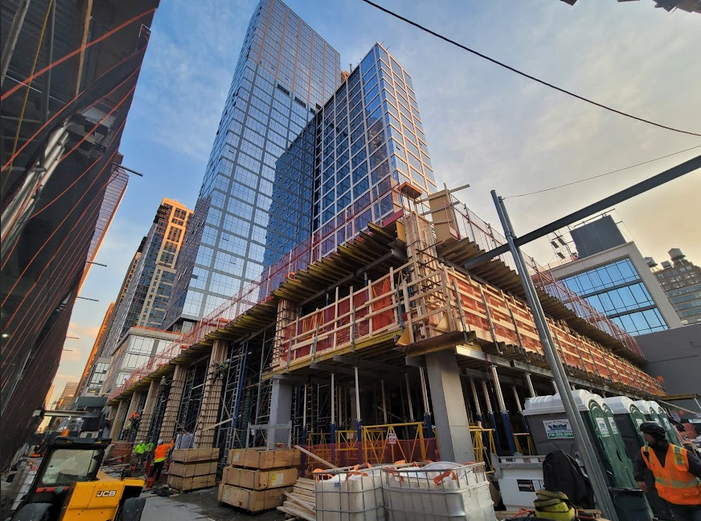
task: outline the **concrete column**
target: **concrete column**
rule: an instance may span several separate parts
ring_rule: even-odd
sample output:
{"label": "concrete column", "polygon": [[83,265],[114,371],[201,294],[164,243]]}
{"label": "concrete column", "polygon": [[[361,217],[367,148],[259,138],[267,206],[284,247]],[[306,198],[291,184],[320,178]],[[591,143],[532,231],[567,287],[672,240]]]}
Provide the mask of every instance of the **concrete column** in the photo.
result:
{"label": "concrete column", "polygon": [[188,368],[182,365],[176,365],[173,379],[170,385],[170,389],[162,422],[158,437],[167,441],[174,438],[175,434],[177,419],[180,408],[184,386]]}
{"label": "concrete column", "polygon": [[215,430],[215,426],[218,421],[218,417],[223,383],[223,378],[218,374],[217,367],[228,358],[229,346],[228,342],[215,339],[208,367],[208,372],[205,382],[202,401],[196,428],[196,444],[197,448],[209,448],[213,445]]}
{"label": "concrete column", "polygon": [[274,367],[280,365],[289,365],[290,361],[289,356],[289,340],[285,340],[285,333],[287,326],[299,317],[299,311],[295,303],[285,299],[279,299],[278,304],[276,322],[276,330],[274,339],[273,356],[272,364]]}
{"label": "concrete column", "polygon": [[271,427],[268,430],[268,448],[273,448],[276,443],[280,443],[287,444],[289,439],[289,430],[285,428],[276,429],[275,425],[286,425],[291,421],[292,405],[293,385],[290,381],[274,376],[272,384],[270,422]]}
{"label": "concrete column", "polygon": [[441,459],[447,461],[462,462],[475,460],[465,402],[455,353],[447,350],[425,354],[427,374],[431,393],[434,421],[437,432],[438,443]]}
{"label": "concrete column", "polygon": [[113,405],[113,410],[117,410],[115,415],[110,433],[111,440],[117,440],[117,439],[123,428],[123,421],[121,420],[124,409],[128,407],[130,403],[129,400],[120,400],[116,408]]}
{"label": "concrete column", "polygon": [[151,381],[143,411],[141,415],[141,420],[137,434],[136,440],[137,442],[141,440],[146,441],[154,411],[160,388],[160,385],[158,380]]}

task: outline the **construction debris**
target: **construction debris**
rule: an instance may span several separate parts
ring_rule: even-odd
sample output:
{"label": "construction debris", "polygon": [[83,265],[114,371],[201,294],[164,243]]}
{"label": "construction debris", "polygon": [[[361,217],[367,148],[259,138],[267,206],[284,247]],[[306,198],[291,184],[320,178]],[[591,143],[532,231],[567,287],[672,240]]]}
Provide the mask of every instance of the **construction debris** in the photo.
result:
{"label": "construction debris", "polygon": [[309,521],[316,521],[315,500],[315,483],[313,479],[299,478],[291,492],[285,492],[286,498],[284,504],[276,508],[287,514],[286,519],[301,519]]}

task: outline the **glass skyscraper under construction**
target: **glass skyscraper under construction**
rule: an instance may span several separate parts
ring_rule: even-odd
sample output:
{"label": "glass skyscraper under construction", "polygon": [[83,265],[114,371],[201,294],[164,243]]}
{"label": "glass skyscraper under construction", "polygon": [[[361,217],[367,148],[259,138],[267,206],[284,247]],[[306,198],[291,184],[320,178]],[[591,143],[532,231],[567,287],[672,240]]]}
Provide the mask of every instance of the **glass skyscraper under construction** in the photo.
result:
{"label": "glass skyscraper under construction", "polygon": [[273,192],[276,162],[335,91],[341,82],[340,59],[338,52],[334,49],[283,3],[278,0],[262,0],[251,19],[225,105],[184,247],[178,260],[176,278],[163,325],[167,328],[186,330],[195,322],[225,302],[249,281],[257,278],[263,270],[266,238]]}
{"label": "glass skyscraper under construction", "polygon": [[300,248],[298,255],[307,256],[294,264],[297,269],[328,254],[366,228],[369,222],[379,223],[402,207],[402,194],[395,188],[406,183],[426,194],[435,191],[436,185],[411,77],[380,44],[376,44],[342,84],[277,163],[270,222],[266,244],[265,265],[270,266],[286,259],[292,250],[311,238],[306,248]]}

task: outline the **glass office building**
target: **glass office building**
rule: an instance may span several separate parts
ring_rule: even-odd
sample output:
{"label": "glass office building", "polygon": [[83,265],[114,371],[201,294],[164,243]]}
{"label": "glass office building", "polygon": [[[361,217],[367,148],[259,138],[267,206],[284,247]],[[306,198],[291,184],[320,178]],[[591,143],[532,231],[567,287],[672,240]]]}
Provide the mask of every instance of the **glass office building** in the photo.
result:
{"label": "glass office building", "polygon": [[276,177],[273,189],[273,203],[266,245],[265,265],[270,266],[286,257],[291,250],[313,236],[314,240],[304,252],[308,257],[307,263],[326,255],[367,227],[369,222],[379,223],[402,207],[402,197],[396,187],[408,183],[426,193],[435,191],[436,185],[411,77],[403,68],[380,44],[376,44],[279,160],[276,166]]}
{"label": "glass office building", "polygon": [[176,278],[163,326],[176,330],[184,330],[233,296],[242,287],[259,276],[264,266],[265,246],[277,161],[336,90],[341,81],[340,56],[334,49],[283,3],[278,0],[262,0],[256,9],[248,28],[206,170],[194,214],[179,260]]}
{"label": "glass office building", "polygon": [[626,331],[632,335],[639,335],[668,329],[667,325],[642,279],[630,259],[624,258],[608,264],[562,279],[569,289],[585,299],[597,309]]}

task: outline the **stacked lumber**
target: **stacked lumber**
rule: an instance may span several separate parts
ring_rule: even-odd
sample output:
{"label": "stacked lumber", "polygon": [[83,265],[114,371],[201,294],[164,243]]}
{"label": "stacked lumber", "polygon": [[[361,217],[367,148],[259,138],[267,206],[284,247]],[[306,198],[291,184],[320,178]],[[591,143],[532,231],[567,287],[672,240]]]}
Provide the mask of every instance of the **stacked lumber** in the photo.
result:
{"label": "stacked lumber", "polygon": [[302,519],[308,521],[316,521],[315,504],[315,483],[313,479],[299,478],[293,488],[291,492],[285,492],[285,500],[282,506],[277,507],[277,509],[287,514],[286,519]]}
{"label": "stacked lumber", "polygon": [[219,453],[219,448],[204,448],[202,449],[178,449],[173,451],[172,456],[172,462],[169,468],[167,484],[172,488],[183,492],[216,486],[216,478]]}
{"label": "stacked lumber", "polygon": [[233,449],[229,453],[218,494],[219,501],[254,513],[275,508],[283,504],[286,492],[291,492],[293,485],[297,482],[298,472],[297,467],[300,463],[300,453],[293,449],[264,450],[258,449]]}

